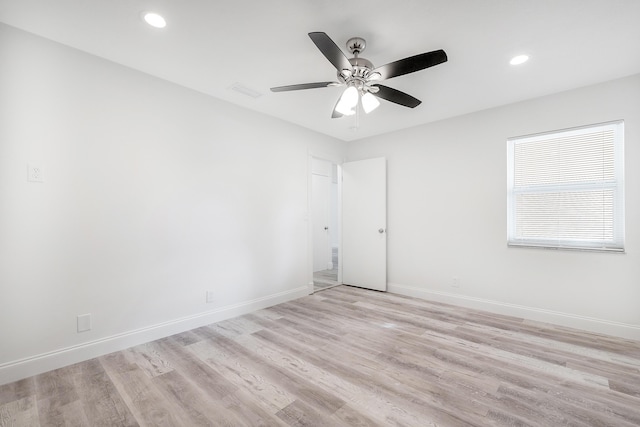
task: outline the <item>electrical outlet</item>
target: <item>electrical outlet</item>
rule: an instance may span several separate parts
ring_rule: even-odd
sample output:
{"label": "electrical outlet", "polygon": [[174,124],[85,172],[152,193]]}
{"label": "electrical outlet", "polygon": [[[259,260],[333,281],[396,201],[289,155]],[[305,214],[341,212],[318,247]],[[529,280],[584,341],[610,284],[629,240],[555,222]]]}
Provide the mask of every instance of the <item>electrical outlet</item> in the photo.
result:
{"label": "electrical outlet", "polygon": [[27,166],[28,171],[28,175],[27,177],[29,182],[43,182],[43,172],[42,168],[39,164],[33,163],[29,163]]}
{"label": "electrical outlet", "polygon": [[453,277],[452,282],[452,287],[455,288],[459,288],[460,286],[460,282],[458,278],[459,277]]}
{"label": "electrical outlet", "polygon": [[207,291],[206,294],[206,302],[209,303],[213,303],[214,301],[214,292],[212,291]]}
{"label": "electrical outlet", "polygon": [[89,312],[88,314],[78,315],[77,318],[77,331],[78,333],[87,331],[91,330],[91,315]]}

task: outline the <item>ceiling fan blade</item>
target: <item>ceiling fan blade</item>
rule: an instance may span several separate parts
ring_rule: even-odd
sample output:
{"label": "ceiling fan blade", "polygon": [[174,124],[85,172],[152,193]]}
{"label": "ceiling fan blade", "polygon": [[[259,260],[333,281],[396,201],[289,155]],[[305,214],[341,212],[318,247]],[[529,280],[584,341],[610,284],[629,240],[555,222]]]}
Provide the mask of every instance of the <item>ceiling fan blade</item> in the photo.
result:
{"label": "ceiling fan blade", "polygon": [[375,93],[372,92],[374,96],[381,98],[386,100],[406,107],[414,108],[422,102],[416,98],[401,91],[382,85],[377,84],[372,86],[379,88],[379,91]]}
{"label": "ceiling fan blade", "polygon": [[447,61],[447,56],[444,50],[436,50],[409,57],[378,67],[373,71],[380,73],[383,79],[388,79],[422,70],[442,63]]}
{"label": "ceiling fan blade", "polygon": [[339,85],[339,82],[319,82],[315,83],[311,83],[291,85],[275,87],[269,89],[273,92],[279,92],[300,90],[309,89],[320,88]]}
{"label": "ceiling fan blade", "polygon": [[325,32],[310,32],[308,35],[322,53],[334,66],[339,72],[343,70],[352,70],[352,66],[348,59],[342,51]]}

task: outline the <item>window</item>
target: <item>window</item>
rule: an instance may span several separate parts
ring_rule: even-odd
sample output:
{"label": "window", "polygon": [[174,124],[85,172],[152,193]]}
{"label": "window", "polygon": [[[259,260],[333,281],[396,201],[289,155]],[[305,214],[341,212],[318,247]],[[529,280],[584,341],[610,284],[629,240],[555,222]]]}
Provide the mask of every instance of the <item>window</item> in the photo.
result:
{"label": "window", "polygon": [[624,251],[624,185],[623,154],[624,122],[615,122],[529,136],[511,138],[507,140],[508,163],[508,245],[513,246],[533,246],[537,247],[618,251]]}

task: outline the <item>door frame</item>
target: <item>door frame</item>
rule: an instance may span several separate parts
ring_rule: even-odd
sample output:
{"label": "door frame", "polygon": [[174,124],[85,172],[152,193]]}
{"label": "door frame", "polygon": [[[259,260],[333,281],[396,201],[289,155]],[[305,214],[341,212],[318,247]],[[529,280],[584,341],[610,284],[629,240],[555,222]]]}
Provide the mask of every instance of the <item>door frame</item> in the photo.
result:
{"label": "door frame", "polygon": [[314,293],[313,274],[313,230],[312,207],[313,196],[312,185],[312,165],[314,159],[326,161],[337,166],[337,189],[338,193],[337,202],[338,228],[337,232],[338,236],[338,270],[337,283],[342,284],[342,195],[342,169],[341,165],[344,159],[338,159],[329,155],[318,153],[308,152],[307,177],[307,215],[306,213],[308,243],[307,258],[308,292],[310,294]]}

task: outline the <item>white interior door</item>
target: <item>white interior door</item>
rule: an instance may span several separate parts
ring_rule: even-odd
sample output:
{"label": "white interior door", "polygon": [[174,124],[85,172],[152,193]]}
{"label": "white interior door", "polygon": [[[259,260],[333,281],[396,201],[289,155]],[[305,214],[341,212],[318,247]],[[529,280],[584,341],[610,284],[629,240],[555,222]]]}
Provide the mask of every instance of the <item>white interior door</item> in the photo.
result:
{"label": "white interior door", "polygon": [[387,287],[386,266],[386,158],[377,158],[373,159],[343,163],[342,168],[343,177],[342,190],[342,283],[375,290],[386,291]]}
{"label": "white interior door", "polygon": [[312,207],[313,247],[313,272],[327,270],[330,262],[329,251],[330,251],[328,226],[329,224],[329,200],[330,180],[328,176],[312,174]]}

